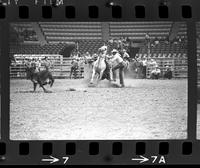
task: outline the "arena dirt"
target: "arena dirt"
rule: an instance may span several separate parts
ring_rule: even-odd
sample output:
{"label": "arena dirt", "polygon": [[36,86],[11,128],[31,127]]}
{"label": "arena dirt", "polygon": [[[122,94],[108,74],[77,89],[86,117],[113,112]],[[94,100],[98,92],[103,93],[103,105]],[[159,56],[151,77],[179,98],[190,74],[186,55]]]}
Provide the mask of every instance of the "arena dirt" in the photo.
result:
{"label": "arena dirt", "polygon": [[117,85],[111,85],[108,80],[103,81],[96,87],[88,87],[88,81],[81,79],[74,80],[66,79],[56,79],[53,88],[48,88],[53,93],[44,93],[41,88],[37,88],[37,93],[32,93],[33,87],[31,81],[27,80],[11,80],[10,87],[10,137],[13,140],[52,140],[77,139],[81,140],[94,139],[125,139],[182,139],[187,138],[187,80],[159,80],[137,79],[125,79],[126,88],[118,88]]}

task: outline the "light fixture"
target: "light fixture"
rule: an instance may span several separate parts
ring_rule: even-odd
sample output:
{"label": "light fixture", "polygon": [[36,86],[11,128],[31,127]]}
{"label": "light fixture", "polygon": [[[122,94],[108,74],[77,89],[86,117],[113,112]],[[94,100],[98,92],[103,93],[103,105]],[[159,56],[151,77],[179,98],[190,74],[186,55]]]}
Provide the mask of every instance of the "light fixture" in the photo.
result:
{"label": "light fixture", "polygon": [[110,0],[106,3],[106,7],[112,7],[116,5],[115,2],[114,2]]}

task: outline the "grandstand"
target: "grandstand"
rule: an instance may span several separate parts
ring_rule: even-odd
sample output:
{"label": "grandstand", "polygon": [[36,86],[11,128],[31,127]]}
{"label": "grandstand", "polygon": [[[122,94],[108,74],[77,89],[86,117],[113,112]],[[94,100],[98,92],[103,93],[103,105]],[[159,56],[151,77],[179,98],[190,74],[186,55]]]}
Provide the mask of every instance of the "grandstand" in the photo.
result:
{"label": "grandstand", "polygon": [[[10,55],[19,54],[25,54],[29,55],[38,54],[51,54],[53,55],[62,54],[66,57],[70,56],[69,50],[66,49],[72,44],[78,43],[78,48],[81,53],[90,52],[91,54],[97,52],[98,48],[102,46],[104,42],[111,38],[118,39],[118,38],[127,37],[134,42],[144,43],[145,34],[148,33],[152,41],[157,39],[161,42],[151,47],[151,51],[149,56],[155,59],[159,62],[161,62],[163,67],[170,62],[173,67],[174,71],[174,76],[178,78],[187,77],[187,47],[186,24],[181,22],[175,25],[174,26],[174,22],[102,22],[33,22],[22,22],[18,23],[12,23],[11,26],[20,39],[18,42],[13,43],[13,39],[10,48]],[[148,50],[146,46],[142,44],[137,55],[144,56],[148,54]],[[173,43],[173,42],[168,43],[167,44],[165,40],[170,36],[174,40],[182,39],[180,42]],[[69,51],[64,55],[63,51]],[[12,66],[11,69],[12,72]]]}
{"label": "grandstand", "polygon": [[60,43],[56,44],[50,44],[42,45],[32,44],[16,45],[12,45],[11,48],[10,53],[13,54],[59,54],[66,46],[66,44]]}

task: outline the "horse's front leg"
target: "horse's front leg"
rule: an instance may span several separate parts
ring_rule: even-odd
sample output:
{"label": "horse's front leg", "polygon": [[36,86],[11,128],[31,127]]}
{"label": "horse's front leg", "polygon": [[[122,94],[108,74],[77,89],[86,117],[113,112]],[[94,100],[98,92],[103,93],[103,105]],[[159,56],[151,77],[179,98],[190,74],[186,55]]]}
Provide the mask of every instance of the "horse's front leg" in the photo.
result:
{"label": "horse's front leg", "polygon": [[98,82],[101,80],[104,72],[104,70],[101,70],[98,78]]}
{"label": "horse's front leg", "polygon": [[95,70],[93,68],[93,71],[91,79],[90,84],[93,84],[95,74]]}

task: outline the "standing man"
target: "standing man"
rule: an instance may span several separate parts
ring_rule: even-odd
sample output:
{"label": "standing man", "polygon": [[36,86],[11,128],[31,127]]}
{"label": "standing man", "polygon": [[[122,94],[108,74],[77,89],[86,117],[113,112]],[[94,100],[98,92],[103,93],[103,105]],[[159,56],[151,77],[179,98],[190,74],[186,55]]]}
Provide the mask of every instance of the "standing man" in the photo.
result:
{"label": "standing man", "polygon": [[70,78],[70,80],[73,73],[74,75],[75,80],[77,76],[78,65],[79,59],[77,57],[73,57],[71,64]]}
{"label": "standing man", "polygon": [[146,79],[146,75],[147,65],[147,58],[145,56],[142,61],[142,70],[143,78]]}
{"label": "standing man", "polygon": [[47,56],[45,56],[44,61],[43,63],[46,70],[49,71],[49,70],[51,66],[51,64],[50,59],[49,61]]}
{"label": "standing man", "polygon": [[148,33],[146,33],[145,36],[145,42],[147,47],[148,57],[150,56],[151,50],[151,39]]}
{"label": "standing man", "polygon": [[36,63],[36,72],[40,72],[41,64],[40,60],[41,59],[37,58]]}
{"label": "standing man", "polygon": [[124,82],[124,73],[125,63],[123,59],[120,55],[116,49],[113,49],[111,53],[112,54],[112,58],[111,60],[114,65],[113,69],[112,67],[113,75],[113,80],[116,81],[116,70],[119,69],[119,75],[120,83],[121,87],[125,87]]}
{"label": "standing man", "polygon": [[164,74],[164,78],[171,79],[172,77],[172,71],[170,67],[168,66],[166,66],[167,70]]}

